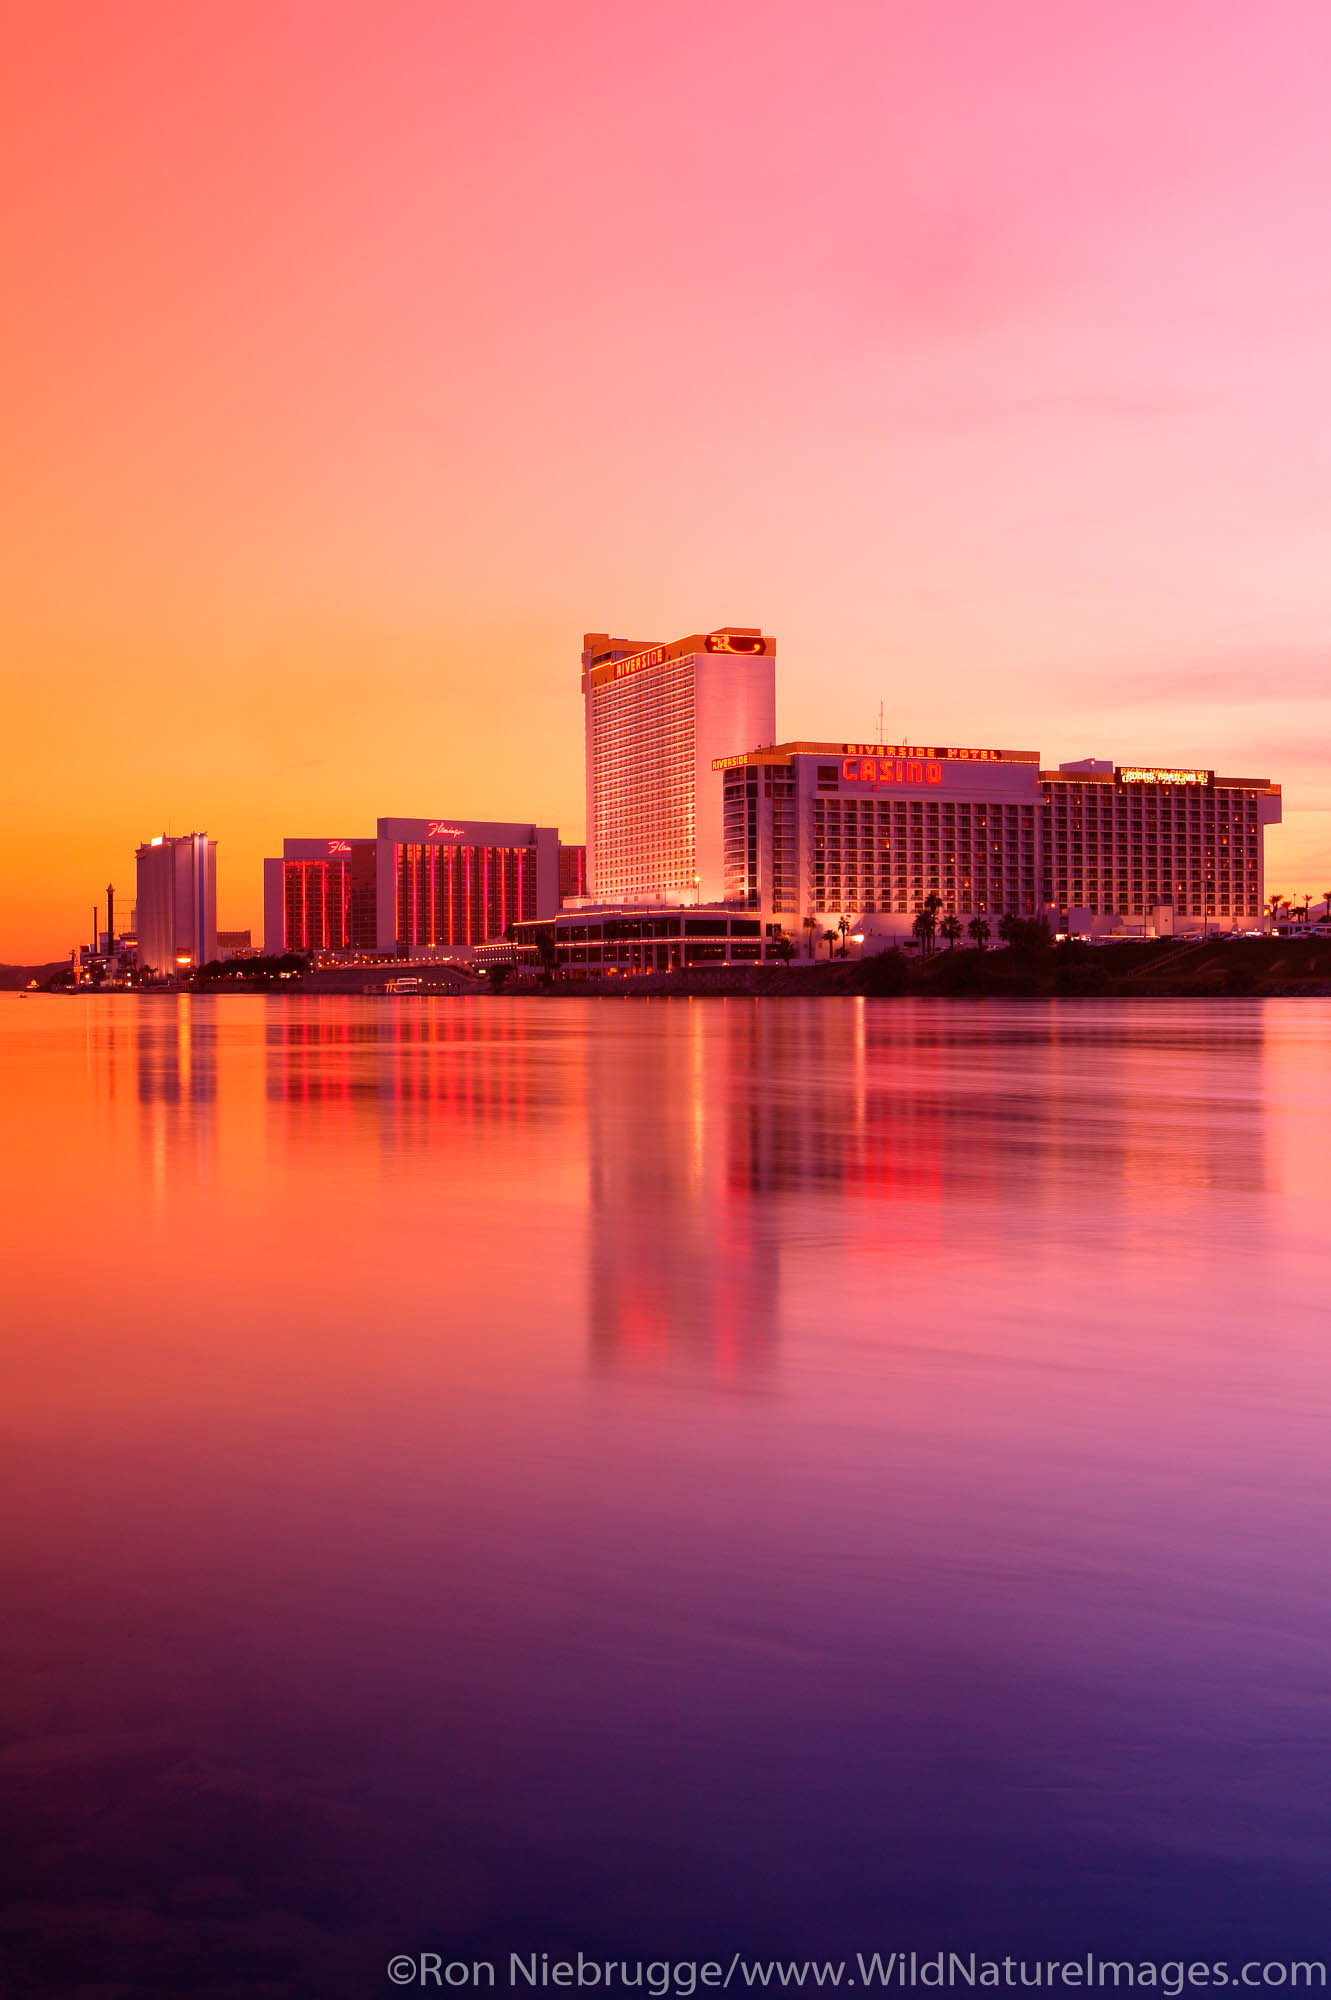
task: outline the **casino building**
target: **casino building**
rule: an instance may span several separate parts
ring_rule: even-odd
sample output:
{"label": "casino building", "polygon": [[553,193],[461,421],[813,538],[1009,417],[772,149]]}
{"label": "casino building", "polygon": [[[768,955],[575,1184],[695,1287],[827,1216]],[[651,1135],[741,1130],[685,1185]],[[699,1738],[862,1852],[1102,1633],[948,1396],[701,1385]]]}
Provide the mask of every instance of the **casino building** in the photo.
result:
{"label": "casino building", "polygon": [[1042,891],[1046,904],[1067,916],[1070,928],[1092,934],[1143,927],[1157,935],[1257,929],[1264,915],[1264,831],[1281,820],[1281,788],[1266,779],[1219,776],[1211,770],[1115,765],[1090,758],[1043,773]]}
{"label": "casino building", "polygon": [[524,824],[428,819],[380,818],[375,837],[331,836],[284,840],[282,855],[264,861],[265,948],[270,954],[288,951],[426,955],[474,946],[504,934],[516,921],[554,915],[560,902],[560,846],[557,829]]}
{"label": "casino building", "polygon": [[810,916],[819,934],[846,914],[865,935],[867,948],[910,934],[915,916],[930,893],[939,896],[942,914],[984,918],[1050,916],[1055,926],[1086,934],[1157,935],[1257,927],[1264,909],[1263,831],[1280,819],[1280,788],[1263,779],[1223,778],[1208,770],[1126,767],[1092,759],[1042,772],[1037,751],[797,742],[720,757],[715,765],[723,781],[724,899],[774,920],[797,939]]}
{"label": "casino building", "polygon": [[135,922],[139,961],[144,968],[160,975],[176,976],[217,958],[216,889],[217,842],[201,832],[178,836],[158,835],[136,849],[136,901]]}
{"label": "casino building", "polygon": [[285,952],[378,951],[376,842],[373,838],[326,837],[286,839],[281,857],[264,861],[264,948],[271,956]]}
{"label": "casino building", "polygon": [[587,835],[586,854],[587,894],[601,905],[713,903],[723,891],[722,784],[718,762],[737,747],[770,742],[775,734],[775,641],[756,628],[726,627],[663,644],[586,633],[582,658],[586,754]]}

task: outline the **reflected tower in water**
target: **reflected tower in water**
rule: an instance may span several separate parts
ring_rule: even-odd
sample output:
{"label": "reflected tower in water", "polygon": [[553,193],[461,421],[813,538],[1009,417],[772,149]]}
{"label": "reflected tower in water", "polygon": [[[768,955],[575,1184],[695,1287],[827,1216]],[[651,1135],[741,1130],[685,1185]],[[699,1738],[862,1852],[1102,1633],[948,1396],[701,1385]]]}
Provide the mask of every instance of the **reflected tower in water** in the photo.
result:
{"label": "reflected tower in water", "polygon": [[757,1009],[668,1005],[655,1011],[652,1059],[645,1062],[639,1010],[610,1018],[589,1043],[587,1089],[589,1164],[589,1325],[592,1357],[597,1366],[679,1372],[723,1386],[762,1379],[776,1364],[780,1248],[769,1218],[753,1204],[745,1177],[734,1174],[731,1154],[741,1133],[748,1065],[745,1056]]}
{"label": "reflected tower in water", "polygon": [[142,1147],[150,1169],[150,1183],[157,1198],[164,1196],[168,1176],[179,1181],[186,1172],[198,1179],[214,1171],[218,1143],[217,1112],[219,1090],[218,1019],[214,1006],[184,994],[174,997],[151,997],[135,1003],[131,1028]]}

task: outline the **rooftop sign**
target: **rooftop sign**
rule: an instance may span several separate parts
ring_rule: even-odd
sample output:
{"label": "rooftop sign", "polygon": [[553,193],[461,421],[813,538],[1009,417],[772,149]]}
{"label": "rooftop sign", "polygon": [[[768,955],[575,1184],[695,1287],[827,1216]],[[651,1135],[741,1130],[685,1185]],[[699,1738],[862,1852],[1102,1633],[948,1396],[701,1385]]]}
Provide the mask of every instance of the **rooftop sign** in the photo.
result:
{"label": "rooftop sign", "polygon": [[990,749],[921,747],[917,746],[844,743],[841,747],[844,756],[867,756],[890,759],[920,759],[983,762],[1004,762],[1002,752]]}
{"label": "rooftop sign", "polygon": [[927,784],[942,784],[942,764],[935,757],[897,756],[879,758],[867,757],[847,757],[842,760],[841,775],[844,782],[872,783],[876,786],[886,783]]}
{"label": "rooftop sign", "polygon": [[1180,769],[1156,767],[1121,767],[1116,770],[1116,778],[1120,783],[1159,785],[1207,785],[1212,783],[1213,771],[1201,769]]}
{"label": "rooftop sign", "polygon": [[767,640],[758,632],[717,632],[705,636],[704,649],[708,652],[760,656],[767,653]]}
{"label": "rooftop sign", "polygon": [[603,661],[590,668],[588,676],[589,685],[596,687],[634,675],[669,660],[682,659],[698,653],[723,654],[753,657],[773,655],[775,651],[775,641],[756,630],[722,630],[704,634],[695,634],[677,641],[653,646],[615,661]]}

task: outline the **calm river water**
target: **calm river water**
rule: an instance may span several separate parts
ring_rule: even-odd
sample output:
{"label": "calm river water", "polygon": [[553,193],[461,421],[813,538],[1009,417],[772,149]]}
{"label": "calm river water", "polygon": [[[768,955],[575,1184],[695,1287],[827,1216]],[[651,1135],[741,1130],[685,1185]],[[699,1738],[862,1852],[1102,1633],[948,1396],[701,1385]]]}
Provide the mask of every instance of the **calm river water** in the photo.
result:
{"label": "calm river water", "polygon": [[495,1961],[506,1992],[508,1953],[688,1959],[900,1951],[1331,1961],[1331,1005],[1304,1001],[1196,1004],[41,998],[0,1000],[4,1233],[0,1682],[0,1991],[60,1995],[383,1995],[395,1953]]}

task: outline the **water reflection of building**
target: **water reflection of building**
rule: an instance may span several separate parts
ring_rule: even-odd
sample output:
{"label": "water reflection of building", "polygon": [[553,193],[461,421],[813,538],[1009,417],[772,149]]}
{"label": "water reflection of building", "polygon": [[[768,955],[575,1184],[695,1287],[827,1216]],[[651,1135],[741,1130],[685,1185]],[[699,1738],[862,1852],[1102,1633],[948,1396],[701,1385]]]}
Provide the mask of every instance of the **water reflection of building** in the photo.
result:
{"label": "water reflection of building", "polygon": [[734,1049],[724,1026],[730,1009],[699,1005],[663,1010],[659,1021],[611,1019],[590,1038],[587,1057],[589,1173],[589,1309],[592,1358],[602,1367],[681,1371],[722,1384],[760,1378],[775,1364],[780,1258],[774,1210],[757,1207],[729,1166],[736,1111]]}
{"label": "water reflection of building", "polygon": [[137,1004],[134,1020],[137,1091],[141,1105],[203,1105],[215,1102],[218,1092],[217,1036],[219,1023],[213,1009],[195,1004],[189,995],[172,998],[148,998]]}
{"label": "water reflection of building", "polygon": [[[1016,1241],[1034,1204],[1067,1201],[1069,1187],[1094,1180],[1098,1201],[1114,1201],[1116,1187],[1155,1185],[1165,1211],[1175,1189],[1187,1193],[1200,1185],[1240,1195],[1259,1193],[1267,1183],[1261,1104],[1265,1038],[1260,1009],[1232,1019],[1203,1005],[1181,1020],[1177,1004],[1125,1016],[1121,1007],[995,1007],[849,1001],[733,1010],[727,1061],[730,1097],[725,1156],[728,1186],[753,1198],[819,1193],[881,1203],[883,1228],[894,1228],[893,1201],[909,1205],[906,1232],[922,1228],[922,1211],[946,1205],[953,1244],[963,1254],[965,1215],[1007,1216]],[[1230,1116],[1215,1116],[1215,1077],[1225,1076]]]}
{"label": "water reflection of building", "polygon": [[264,1093],[270,1105],[322,1107],[365,1114],[390,1148],[400,1140],[446,1141],[451,1130],[491,1132],[509,1146],[520,1146],[524,1135],[569,1118],[570,1078],[552,1075],[551,1038],[541,1033],[546,1021],[531,1009],[503,1009],[478,1000],[389,999],[333,994],[274,1000],[263,1025]]}
{"label": "water reflection of building", "polygon": [[140,1141],[155,1198],[164,1198],[168,1183],[210,1172],[216,1154],[219,1083],[218,1040],[219,1020],[213,1007],[185,993],[173,998],[152,996],[133,1003],[132,1028],[136,1090],[140,1111]]}

